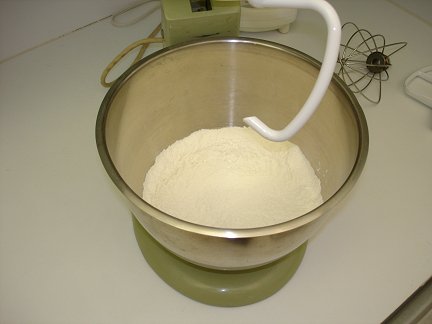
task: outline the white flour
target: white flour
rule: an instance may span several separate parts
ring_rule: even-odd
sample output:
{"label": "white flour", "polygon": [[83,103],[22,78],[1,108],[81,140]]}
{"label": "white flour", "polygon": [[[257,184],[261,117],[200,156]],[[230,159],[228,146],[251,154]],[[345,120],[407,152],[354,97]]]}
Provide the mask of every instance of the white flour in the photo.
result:
{"label": "white flour", "polygon": [[320,182],[311,166],[299,148],[295,144],[288,142],[277,143],[266,140],[249,128],[235,127],[228,127],[220,129],[200,130],[181,140],[177,141],[159,154],[155,163],[148,172],[144,182],[143,199],[159,209],[174,216],[194,223],[225,228],[249,228],[274,224],[286,221],[301,215],[313,209],[322,203]]}

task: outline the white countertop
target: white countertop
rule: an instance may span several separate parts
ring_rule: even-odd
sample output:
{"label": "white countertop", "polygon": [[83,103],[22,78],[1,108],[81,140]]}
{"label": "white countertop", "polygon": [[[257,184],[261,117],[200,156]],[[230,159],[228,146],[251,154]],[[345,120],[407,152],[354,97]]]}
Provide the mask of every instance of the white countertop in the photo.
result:
{"label": "white countertop", "polygon": [[[432,110],[405,95],[402,82],[413,72],[432,63],[432,25],[389,1],[356,1],[332,0],[343,22],[352,21],[374,33],[382,33],[389,42],[408,41],[408,46],[392,57],[393,66],[389,69],[390,79],[383,84],[383,100],[376,106],[360,98],[369,126],[370,146],[366,167],[354,190],[332,221],[310,241],[304,260],[296,274],[281,291],[264,301],[240,308],[221,308],[204,305],[186,298],[165,284],[147,265],[135,241],[130,214],[102,166],[95,146],[94,129],[97,110],[107,90],[99,85],[99,77],[106,64],[122,49],[134,41],[147,36],[160,19],[158,13],[131,27],[117,28],[103,20],[0,64],[0,323],[379,323],[432,275]],[[302,10],[288,35],[271,32],[250,35],[287,44],[321,60],[325,39],[325,26],[317,14]]]}

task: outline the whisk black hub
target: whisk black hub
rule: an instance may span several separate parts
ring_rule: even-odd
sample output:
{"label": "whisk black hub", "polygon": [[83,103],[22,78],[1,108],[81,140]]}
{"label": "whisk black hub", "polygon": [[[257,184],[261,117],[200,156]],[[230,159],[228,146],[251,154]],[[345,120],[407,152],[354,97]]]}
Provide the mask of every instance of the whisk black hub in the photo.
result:
{"label": "whisk black hub", "polygon": [[387,70],[390,65],[390,60],[388,56],[381,52],[375,51],[377,52],[374,52],[369,55],[368,56],[366,60],[366,65],[368,70],[373,73],[380,73],[386,70]]}

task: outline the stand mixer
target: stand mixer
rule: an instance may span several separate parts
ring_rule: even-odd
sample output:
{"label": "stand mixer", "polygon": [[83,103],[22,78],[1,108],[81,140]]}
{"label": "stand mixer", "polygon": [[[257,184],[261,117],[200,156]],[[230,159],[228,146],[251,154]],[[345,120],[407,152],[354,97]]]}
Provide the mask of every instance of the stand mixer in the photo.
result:
{"label": "stand mixer", "polygon": [[[305,253],[307,242],[329,219],[331,214],[356,183],[365,163],[368,149],[368,132],[365,117],[355,97],[342,80],[333,74],[339,47],[337,23],[332,24],[334,12],[325,1],[275,1],[250,1],[253,5],[288,6],[315,9],[324,15],[329,31],[326,53],[323,64],[296,50],[279,44],[249,38],[229,37],[214,37],[188,41],[166,47],[131,66],[112,86],[102,102],[96,122],[96,141],[101,160],[109,176],[120,191],[133,215],[134,232],[141,250],[148,263],[165,282],[186,296],[203,303],[219,306],[239,306],[254,303],[270,296],[283,287],[296,271]],[[278,224],[256,228],[216,228],[188,222],[156,209],[141,198],[142,181],[157,156],[165,147],[199,129],[232,126],[243,126],[245,122],[269,140],[281,141],[289,139],[300,147],[310,162],[321,182],[323,203],[315,209],[292,220]],[[267,124],[283,130],[279,131],[269,128]],[[199,85],[199,92],[194,90]]]}

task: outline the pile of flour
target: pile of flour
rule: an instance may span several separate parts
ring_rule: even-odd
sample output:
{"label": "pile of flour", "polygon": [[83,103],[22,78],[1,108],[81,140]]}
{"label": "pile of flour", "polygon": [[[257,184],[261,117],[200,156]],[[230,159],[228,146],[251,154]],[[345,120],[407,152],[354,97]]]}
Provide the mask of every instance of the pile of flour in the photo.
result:
{"label": "pile of flour", "polygon": [[252,228],[284,222],[308,212],[322,203],[320,182],[310,164],[297,145],[289,142],[272,142],[265,139],[249,128],[243,127],[227,127],[222,129],[200,130],[173,144],[159,154],[154,164],[148,172],[143,185],[143,199],[157,208],[169,214],[187,221],[204,225],[227,228]]}

